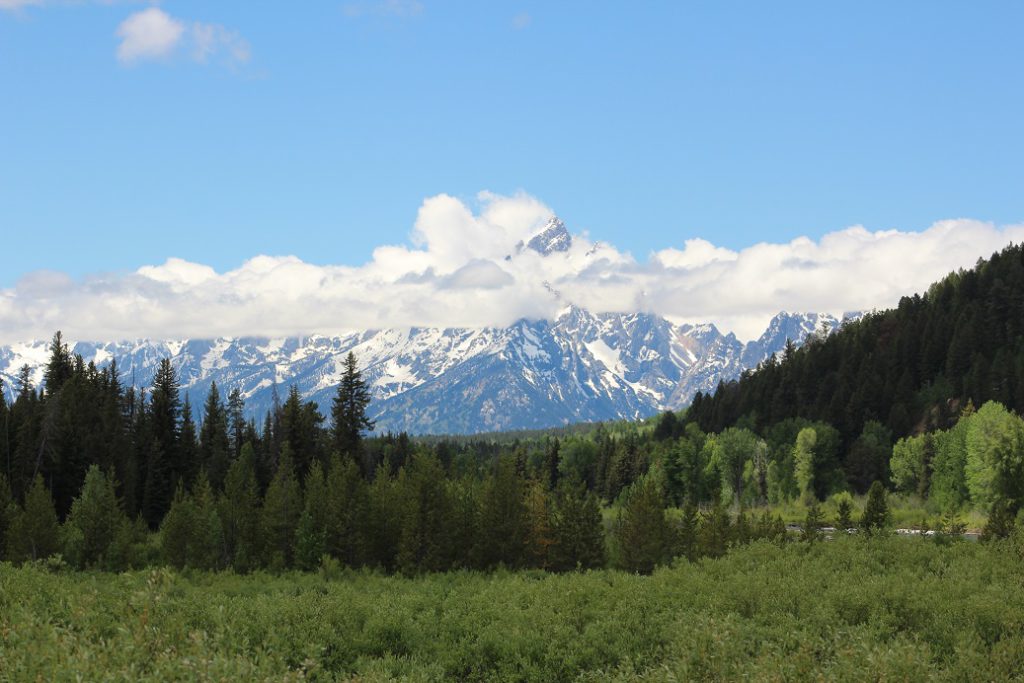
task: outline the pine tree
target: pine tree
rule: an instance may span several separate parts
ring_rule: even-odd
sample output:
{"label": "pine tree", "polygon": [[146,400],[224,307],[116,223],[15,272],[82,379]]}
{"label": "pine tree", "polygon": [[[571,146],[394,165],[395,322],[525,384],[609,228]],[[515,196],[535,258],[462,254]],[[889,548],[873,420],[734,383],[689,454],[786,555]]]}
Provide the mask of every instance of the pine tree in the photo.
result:
{"label": "pine tree", "polygon": [[327,475],[328,504],[328,550],[330,554],[347,566],[353,567],[362,565],[365,561],[367,541],[362,524],[368,505],[368,488],[355,463],[350,458],[343,459],[336,453],[332,456],[330,468]]}
{"label": "pine tree", "polygon": [[204,470],[200,470],[193,489],[192,498],[194,506],[195,525],[192,537],[192,549],[189,554],[197,568],[208,570],[221,569],[226,563],[226,550],[223,525],[218,509],[216,495]]}
{"label": "pine tree", "polygon": [[698,534],[699,542],[699,554],[703,556],[720,557],[726,553],[732,537],[732,527],[728,512],[722,504],[720,499],[715,498],[712,508],[702,516]]}
{"label": "pine tree", "polygon": [[820,531],[822,524],[822,517],[819,504],[815,501],[808,505],[801,535],[801,540],[812,543],[820,538]]}
{"label": "pine tree", "polygon": [[225,479],[224,493],[220,505],[220,517],[223,525],[225,554],[235,570],[241,572],[247,572],[259,566],[260,551],[259,500],[254,461],[254,451],[251,444],[247,443],[243,446],[239,458],[232,463]]}
{"label": "pine tree", "polygon": [[676,532],[676,542],[674,555],[692,560],[696,559],[698,551],[698,539],[699,519],[696,505],[688,497],[681,510],[681,517]]}
{"label": "pine tree", "polygon": [[228,399],[228,416],[229,440],[232,454],[232,458],[236,459],[240,454],[242,446],[246,440],[245,435],[247,428],[244,413],[245,403],[239,388],[235,387],[230,391]]}
{"label": "pine tree", "polygon": [[889,526],[889,515],[885,489],[881,482],[876,480],[869,489],[867,499],[860,523],[861,528],[868,534],[880,532]]}
{"label": "pine tree", "polygon": [[537,480],[529,484],[526,495],[526,513],[528,530],[525,553],[525,559],[527,566],[543,569],[549,568],[551,548],[555,541],[552,528],[552,516],[546,487]]}
{"label": "pine tree", "polygon": [[549,550],[549,566],[553,571],[566,571],[603,567],[606,560],[604,529],[599,500],[596,494],[587,490],[582,481],[562,480],[555,492],[551,504],[551,532],[553,542]]}
{"label": "pine tree", "polygon": [[277,473],[271,481],[264,498],[261,521],[264,544],[264,559],[268,566],[275,569],[282,569],[292,566],[296,532],[302,512],[301,492],[297,481],[289,446],[283,447]]}
{"label": "pine tree", "polygon": [[109,567],[108,550],[120,527],[126,520],[116,495],[114,484],[96,465],[92,465],[86,474],[81,492],[72,504],[66,526],[74,529],[74,536],[80,544],[77,550],[77,557],[71,557],[69,553],[65,553],[67,559],[82,567]]}
{"label": "pine tree", "polygon": [[50,356],[44,374],[44,384],[47,397],[56,396],[60,391],[66,381],[72,376],[73,370],[72,356],[67,345],[63,340],[62,333],[58,330],[53,336],[50,346]]}
{"label": "pine tree", "polygon": [[374,428],[374,421],[368,418],[367,411],[370,401],[370,390],[357,367],[356,358],[350,351],[346,358],[344,372],[332,405],[333,435],[334,448],[341,455],[353,459],[358,465],[361,461],[363,433]]}
{"label": "pine tree", "polygon": [[666,515],[663,494],[655,478],[648,476],[635,483],[628,492],[614,529],[614,533],[618,551],[617,563],[619,567],[630,572],[649,573],[658,565],[668,560],[674,541]]}
{"label": "pine tree", "polygon": [[478,565],[482,568],[487,569],[503,565],[509,568],[520,567],[524,559],[528,529],[525,500],[526,487],[516,468],[516,464],[513,458],[506,456],[498,459],[493,472],[484,483],[479,520],[479,541],[476,548]]}
{"label": "pine tree", "polygon": [[160,528],[161,555],[163,563],[176,568],[181,569],[187,566],[194,566],[195,562],[191,554],[194,548],[194,544],[192,536],[197,525],[197,517],[195,505],[191,497],[186,495],[183,483],[179,482],[169,509],[162,521]]}
{"label": "pine tree", "polygon": [[319,462],[314,462],[305,481],[304,502],[302,515],[297,528],[295,550],[296,565],[301,569],[310,570],[316,568],[327,551],[327,532],[329,507],[326,482],[322,467]]}
{"label": "pine tree", "polygon": [[451,516],[451,506],[442,468],[435,455],[421,453],[413,456],[408,466],[400,473],[397,485],[401,506],[401,517],[397,551],[397,566],[404,574],[414,574],[426,571],[443,571],[451,566],[450,524]]}
{"label": "pine tree", "polygon": [[24,508],[17,510],[12,520],[8,535],[8,558],[14,562],[32,561],[48,557],[59,551],[59,526],[53,501],[49,491],[46,487],[41,476],[37,475],[25,498]]}
{"label": "pine tree", "polygon": [[837,512],[838,514],[836,525],[839,530],[846,531],[854,527],[852,519],[852,505],[850,501],[844,498],[839,503]]}
{"label": "pine tree", "polygon": [[212,382],[204,406],[202,424],[200,432],[200,459],[207,471],[212,485],[217,489],[222,488],[230,461],[229,453],[231,448],[229,441],[227,412],[220,398],[220,394],[216,382]]}
{"label": "pine tree", "polygon": [[192,485],[202,465],[200,458],[200,450],[189,397],[187,393],[182,406],[181,419],[181,426],[178,449],[181,466],[181,476],[186,485]]}

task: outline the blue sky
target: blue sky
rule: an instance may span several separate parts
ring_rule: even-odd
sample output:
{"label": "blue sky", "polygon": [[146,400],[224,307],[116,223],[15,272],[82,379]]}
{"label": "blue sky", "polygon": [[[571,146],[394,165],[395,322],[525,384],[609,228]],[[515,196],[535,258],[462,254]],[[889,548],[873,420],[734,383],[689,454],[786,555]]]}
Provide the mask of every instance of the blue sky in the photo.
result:
{"label": "blue sky", "polygon": [[249,46],[247,61],[216,55],[198,64],[184,48],[160,59],[117,60],[119,24],[146,4],[56,1],[11,9],[20,0],[0,0],[0,143],[0,230],[7,255],[0,286],[9,286],[30,270],[51,269],[73,274],[128,270],[176,256],[226,270],[257,254],[294,254],[311,263],[360,264],[381,244],[405,242],[423,199],[444,192],[471,202],[478,191],[528,192],[559,212],[570,226],[639,256],[699,236],[729,248],[822,234],[851,225],[919,230],[942,218],[970,217],[1002,224],[1024,220],[1022,4],[993,2],[809,3],[417,2],[162,2],[160,9],[181,22],[219,25]]}

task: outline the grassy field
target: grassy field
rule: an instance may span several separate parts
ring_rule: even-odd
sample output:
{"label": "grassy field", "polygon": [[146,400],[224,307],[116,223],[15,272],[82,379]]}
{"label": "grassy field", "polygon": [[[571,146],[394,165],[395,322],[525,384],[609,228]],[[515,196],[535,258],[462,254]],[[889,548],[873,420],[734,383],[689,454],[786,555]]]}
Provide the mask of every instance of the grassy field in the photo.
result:
{"label": "grassy field", "polygon": [[536,572],[454,573],[411,579],[345,571],[282,575],[180,574],[163,569],[121,574],[71,573],[41,565],[18,568],[0,564],[0,680],[503,680],[507,681],[752,679],[765,680],[922,680],[1004,680],[1020,677],[1024,660],[1024,565],[1019,542],[990,545],[889,537],[775,546],[763,542],[735,550],[722,559],[679,564],[644,577],[612,571],[557,575]]}

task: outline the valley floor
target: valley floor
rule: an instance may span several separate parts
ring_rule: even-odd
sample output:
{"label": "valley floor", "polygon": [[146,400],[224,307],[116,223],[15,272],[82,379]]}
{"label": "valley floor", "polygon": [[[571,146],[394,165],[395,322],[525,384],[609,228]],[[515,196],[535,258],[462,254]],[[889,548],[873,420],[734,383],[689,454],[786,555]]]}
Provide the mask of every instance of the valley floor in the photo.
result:
{"label": "valley floor", "polygon": [[0,563],[0,680],[506,680],[510,681],[755,679],[760,680],[1006,680],[1021,676],[1024,647],[1024,543],[1014,539],[994,544],[884,537],[777,546],[762,542],[736,549],[722,559],[677,563],[648,577],[609,571],[556,575],[539,572],[449,573],[411,579],[348,571],[326,574],[247,575],[174,572],[162,569],[115,574],[69,572],[40,563],[19,568]]}

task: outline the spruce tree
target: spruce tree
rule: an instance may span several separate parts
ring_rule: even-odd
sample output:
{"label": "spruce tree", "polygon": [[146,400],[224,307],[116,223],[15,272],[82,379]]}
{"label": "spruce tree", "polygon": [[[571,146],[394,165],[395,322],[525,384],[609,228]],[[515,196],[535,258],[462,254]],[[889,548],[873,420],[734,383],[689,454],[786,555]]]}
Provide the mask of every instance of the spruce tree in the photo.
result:
{"label": "spruce tree", "polygon": [[260,552],[259,497],[254,463],[255,457],[252,445],[247,443],[243,446],[239,458],[232,463],[226,476],[223,496],[220,505],[220,516],[224,531],[225,554],[235,571],[247,572],[259,566]]}
{"label": "spruce tree", "polygon": [[179,482],[169,509],[164,517],[160,526],[161,557],[164,564],[180,569],[195,564],[191,553],[194,547],[193,536],[197,520],[195,505],[191,497],[186,494],[183,483]]}
{"label": "spruce tree", "polygon": [[546,486],[538,481],[533,481],[528,486],[526,496],[526,511],[528,530],[525,552],[525,561],[528,566],[547,570],[550,564],[551,547],[555,542],[552,526],[552,513]]}
{"label": "spruce tree", "polygon": [[200,432],[200,458],[207,471],[211,483],[215,489],[222,488],[231,458],[228,456],[231,448],[229,441],[228,424],[228,414],[221,400],[220,395],[216,382],[212,382],[204,406],[202,424]]}
{"label": "spruce tree", "polygon": [[524,560],[528,528],[525,499],[526,487],[525,482],[517,472],[515,460],[507,455],[499,458],[490,477],[484,482],[479,520],[479,541],[476,548],[478,565],[486,570],[501,565],[511,568],[520,567]]}
{"label": "spruce tree", "polygon": [[326,482],[322,467],[319,462],[314,462],[305,480],[303,511],[296,531],[295,554],[296,565],[302,569],[311,570],[319,566],[322,557],[327,552],[328,499]]}
{"label": "spruce tree", "polygon": [[881,482],[876,480],[869,489],[867,499],[860,523],[862,529],[866,534],[878,533],[889,526],[889,515],[885,489]]}
{"label": "spruce tree", "polygon": [[116,494],[114,484],[96,465],[92,465],[86,474],[80,495],[73,501],[66,526],[75,530],[74,536],[80,543],[76,557],[66,557],[82,568],[100,567],[105,568],[109,566],[108,550],[120,527],[126,520]]}
{"label": "spruce tree", "polygon": [[822,525],[822,517],[820,507],[817,502],[812,502],[807,508],[801,536],[801,540],[812,543],[820,538],[820,529]]}
{"label": "spruce tree", "polygon": [[8,558],[14,562],[32,561],[46,558],[59,551],[59,526],[53,500],[40,475],[37,475],[26,495],[24,507],[17,510],[12,520],[8,535]]}
{"label": "spruce tree", "polygon": [[194,506],[195,525],[192,537],[192,548],[190,554],[197,568],[208,570],[221,569],[226,563],[226,548],[223,525],[219,512],[215,492],[204,470],[200,470],[193,488],[192,498]]}
{"label": "spruce tree", "polygon": [[349,458],[342,459],[336,452],[332,457],[330,468],[327,475],[328,505],[328,552],[344,564],[351,567],[359,566],[365,562],[367,541],[363,523],[368,505],[368,488],[355,463]]}
{"label": "spruce tree", "polygon": [[400,524],[397,553],[397,567],[405,574],[447,570],[451,565],[451,550],[450,539],[451,507],[442,467],[434,454],[420,453],[413,456],[407,468],[401,471],[397,485],[398,494],[401,501]]}
{"label": "spruce tree", "polygon": [[620,568],[634,573],[650,573],[658,565],[668,560],[674,541],[666,514],[663,494],[655,477],[647,476],[635,483],[628,492],[616,523],[614,533],[618,552],[617,563]]}
{"label": "spruce tree", "polygon": [[269,567],[280,570],[292,566],[297,528],[302,511],[301,494],[289,448],[287,444],[283,447],[277,472],[271,481],[264,498],[261,520],[264,549],[264,560]]}
{"label": "spruce tree", "polygon": [[228,418],[229,440],[233,458],[239,457],[242,446],[245,441],[245,436],[247,429],[247,424],[245,420],[244,411],[245,403],[240,390],[238,387],[234,387],[229,394],[228,401]]}
{"label": "spruce tree", "polygon": [[562,479],[551,500],[551,532],[553,542],[549,549],[549,567],[556,571],[568,571],[604,567],[606,559],[605,535],[599,500],[596,494],[586,489],[585,485],[577,480]]}
{"label": "spruce tree", "polygon": [[58,330],[53,336],[50,346],[50,356],[44,372],[44,384],[47,397],[57,396],[64,384],[71,376],[73,372],[72,356],[67,345],[63,340],[62,333]]}
{"label": "spruce tree", "polygon": [[374,421],[368,418],[367,411],[371,399],[370,391],[358,368],[354,354],[350,351],[346,358],[344,371],[332,404],[331,416],[333,421],[333,444],[336,451],[343,456],[353,459],[357,464],[361,462],[363,433],[374,428]]}

